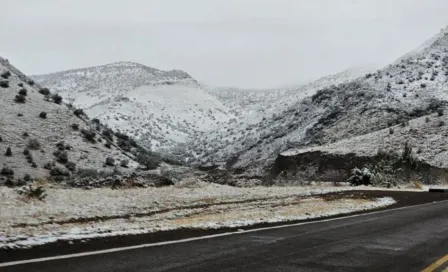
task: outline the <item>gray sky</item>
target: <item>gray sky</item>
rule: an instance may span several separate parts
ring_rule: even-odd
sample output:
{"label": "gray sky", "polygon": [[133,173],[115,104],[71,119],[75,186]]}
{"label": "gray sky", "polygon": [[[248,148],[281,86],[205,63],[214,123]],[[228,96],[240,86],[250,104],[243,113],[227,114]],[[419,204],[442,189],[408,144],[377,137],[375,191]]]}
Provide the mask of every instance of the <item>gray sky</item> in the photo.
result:
{"label": "gray sky", "polygon": [[418,46],[448,24],[448,1],[444,0],[118,0],[1,0],[0,33],[0,56],[7,58],[26,74],[38,74],[104,64],[117,61],[133,61],[161,69],[183,69],[198,80],[211,85],[265,88],[281,85],[299,83],[343,70],[350,67],[371,64],[383,66]]}

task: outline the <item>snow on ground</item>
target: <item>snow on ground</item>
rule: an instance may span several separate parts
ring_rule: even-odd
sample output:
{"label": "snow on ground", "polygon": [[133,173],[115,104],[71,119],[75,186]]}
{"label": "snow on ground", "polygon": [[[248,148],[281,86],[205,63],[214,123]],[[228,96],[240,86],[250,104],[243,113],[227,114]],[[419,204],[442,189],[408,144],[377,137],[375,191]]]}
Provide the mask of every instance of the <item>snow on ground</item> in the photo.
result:
{"label": "snow on ground", "polygon": [[10,188],[0,188],[0,197],[2,201],[2,208],[0,212],[0,248],[26,247],[63,240],[85,239],[108,236],[145,233],[190,227],[195,228],[212,228],[245,226],[265,222],[278,222],[321,217],[383,207],[395,203],[390,197],[373,200],[365,199],[349,199],[327,200],[317,195],[330,192],[353,190],[353,187],[310,186],[304,187],[271,187],[237,188],[212,184],[203,184],[194,188],[179,188],[175,187],[119,190],[103,189],[86,190],[78,189],[47,189],[48,196],[45,202],[23,199]]}

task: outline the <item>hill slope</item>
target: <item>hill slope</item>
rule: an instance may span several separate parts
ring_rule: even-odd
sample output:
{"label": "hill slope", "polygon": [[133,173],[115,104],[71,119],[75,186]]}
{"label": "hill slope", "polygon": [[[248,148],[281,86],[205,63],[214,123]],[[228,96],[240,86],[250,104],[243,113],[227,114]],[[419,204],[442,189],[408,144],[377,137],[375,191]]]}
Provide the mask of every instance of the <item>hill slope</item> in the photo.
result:
{"label": "hill slope", "polygon": [[278,154],[291,148],[302,148],[322,145],[357,136],[371,133],[419,117],[431,114],[445,107],[448,99],[447,93],[448,87],[448,30],[445,29],[423,47],[416,51],[408,54],[396,62],[377,72],[341,85],[321,89],[312,96],[292,103],[277,114],[270,116],[259,122],[246,126],[228,125],[226,135],[205,135],[205,139],[197,146],[207,144],[202,154],[202,163],[207,162],[222,163],[227,162],[227,166],[235,168],[252,169],[255,174],[262,174],[272,166]]}
{"label": "hill slope", "polygon": [[[128,168],[120,167],[121,161],[129,161],[129,171],[139,165],[132,160],[132,156],[126,153],[115,145],[114,140],[116,138],[113,134],[108,137],[113,141],[109,141],[95,128],[99,125],[92,124],[85,115],[74,115],[74,110],[59,102],[57,96],[45,95],[41,93],[49,90],[44,90],[11,65],[7,60],[0,58],[0,143],[0,170],[3,169],[0,179],[4,181],[8,178],[23,179],[27,173],[32,178],[46,178],[50,176],[62,178],[83,169],[100,169],[112,171],[115,167],[121,171],[127,172]],[[109,157],[115,160],[114,165],[109,161],[108,165],[104,165]],[[110,143],[110,147],[106,147],[106,143]],[[89,132],[91,136],[86,136]]]}
{"label": "hill slope", "polygon": [[207,93],[195,80],[186,73],[180,70],[162,71],[139,64],[127,62],[120,62],[107,65],[61,72],[33,77],[37,82],[56,91],[63,96],[65,101],[84,109],[89,116],[99,119],[113,128],[118,129],[133,136],[148,148],[161,151],[168,149],[180,143],[186,142],[189,137],[193,137],[197,133],[211,130],[234,117],[224,105],[214,97]]}

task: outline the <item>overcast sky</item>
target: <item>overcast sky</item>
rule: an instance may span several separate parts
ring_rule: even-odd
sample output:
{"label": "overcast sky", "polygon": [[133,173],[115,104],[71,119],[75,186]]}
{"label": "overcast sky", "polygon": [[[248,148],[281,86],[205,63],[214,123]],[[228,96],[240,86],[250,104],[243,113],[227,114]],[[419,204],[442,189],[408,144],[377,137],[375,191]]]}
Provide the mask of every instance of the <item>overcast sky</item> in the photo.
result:
{"label": "overcast sky", "polygon": [[133,61],[160,69],[183,69],[198,80],[210,85],[264,88],[288,84],[300,83],[356,66],[373,65],[383,66],[418,46],[448,24],[448,0],[224,0],[1,0],[0,33],[0,56],[8,58],[10,62],[27,74],[38,74],[104,64],[119,61]]}

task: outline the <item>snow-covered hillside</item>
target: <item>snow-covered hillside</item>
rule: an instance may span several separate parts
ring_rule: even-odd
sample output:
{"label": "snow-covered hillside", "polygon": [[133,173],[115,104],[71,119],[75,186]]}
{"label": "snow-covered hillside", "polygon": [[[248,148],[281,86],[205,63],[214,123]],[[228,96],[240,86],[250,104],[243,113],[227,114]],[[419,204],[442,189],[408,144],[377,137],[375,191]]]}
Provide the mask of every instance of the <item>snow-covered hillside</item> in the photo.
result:
{"label": "snow-covered hillside", "polygon": [[121,62],[102,66],[67,71],[32,77],[39,83],[61,94],[67,102],[84,109],[91,118],[97,118],[112,127],[133,136],[148,148],[161,151],[169,149],[180,143],[184,143],[198,133],[213,130],[234,117],[227,107],[206,91],[191,77],[186,73],[180,70],[162,71],[139,64],[127,62]]}
{"label": "snow-covered hillside", "polygon": [[416,51],[408,54],[396,62],[374,73],[369,73],[362,77],[345,84],[323,88],[310,97],[302,99],[293,99],[289,105],[280,108],[281,112],[265,117],[259,122],[247,125],[243,123],[228,124],[222,127],[224,131],[206,135],[190,146],[194,149],[202,151],[202,162],[227,162],[227,166],[244,169],[253,168],[258,174],[262,170],[267,170],[273,163],[278,153],[289,149],[321,145],[360,135],[366,134],[405,122],[411,119],[431,114],[444,108],[448,99],[448,28]]}
{"label": "snow-covered hillside", "polygon": [[59,100],[60,96],[52,94],[46,89],[42,88],[14,67],[5,59],[0,58],[0,184],[4,181],[14,182],[18,180],[27,181],[40,178],[46,179],[50,177],[59,181],[87,169],[94,172],[100,169],[112,172],[115,168],[123,172],[134,170],[138,165],[133,159],[133,155],[122,150],[116,143],[117,138],[113,131],[108,131],[108,138],[98,123],[94,124],[83,115],[75,113],[75,109],[68,107]]}
{"label": "snow-covered hillside", "polygon": [[375,70],[372,66],[366,66],[346,70],[339,73],[323,77],[308,83],[300,85],[279,87],[274,89],[249,89],[227,88],[210,88],[211,94],[215,96],[229,108],[233,110],[236,115],[242,117],[249,115],[255,115],[261,118],[267,114],[271,114],[275,112],[279,112],[284,108],[306,97],[313,95],[320,89],[331,86],[349,82],[357,78]]}

